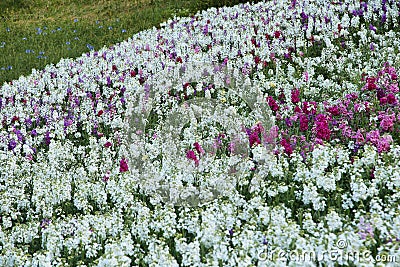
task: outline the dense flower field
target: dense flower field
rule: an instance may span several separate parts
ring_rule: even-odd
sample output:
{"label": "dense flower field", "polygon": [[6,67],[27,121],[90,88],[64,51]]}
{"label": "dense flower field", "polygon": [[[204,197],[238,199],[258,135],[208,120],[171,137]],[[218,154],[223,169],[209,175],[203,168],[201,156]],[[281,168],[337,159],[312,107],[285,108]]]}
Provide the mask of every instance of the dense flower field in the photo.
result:
{"label": "dense flower field", "polygon": [[400,66],[400,3],[396,1],[299,1],[293,0],[241,5],[230,8],[210,9],[188,18],[174,18],[163,24],[161,28],[144,31],[117,45],[88,53],[76,59],[67,59],[2,86],[0,92],[0,266],[391,266],[400,265],[400,132],[400,101],[398,70]]}

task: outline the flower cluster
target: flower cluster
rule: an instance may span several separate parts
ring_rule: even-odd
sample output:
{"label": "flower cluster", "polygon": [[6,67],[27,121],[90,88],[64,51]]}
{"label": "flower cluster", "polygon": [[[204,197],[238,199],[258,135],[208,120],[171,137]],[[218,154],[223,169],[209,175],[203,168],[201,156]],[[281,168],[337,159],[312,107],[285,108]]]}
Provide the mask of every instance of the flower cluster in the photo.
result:
{"label": "flower cluster", "polygon": [[[398,80],[400,28],[398,22],[400,6],[396,1],[354,1],[330,2],[306,1],[272,1],[210,9],[186,18],[174,18],[153,29],[140,32],[127,41],[71,59],[66,59],[0,87],[0,246],[0,266],[94,266],[266,266],[343,265],[372,266],[399,263],[400,216],[399,211],[400,111]],[[336,258],[315,258],[307,262],[267,255],[263,251],[318,252],[339,250],[343,252],[369,252],[369,259]]]}

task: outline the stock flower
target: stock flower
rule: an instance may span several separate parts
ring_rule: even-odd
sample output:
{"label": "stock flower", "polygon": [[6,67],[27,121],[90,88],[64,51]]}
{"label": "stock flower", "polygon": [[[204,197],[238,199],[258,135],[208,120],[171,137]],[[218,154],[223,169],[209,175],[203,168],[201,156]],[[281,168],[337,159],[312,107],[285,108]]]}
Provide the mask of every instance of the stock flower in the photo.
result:
{"label": "stock flower", "polygon": [[377,149],[379,153],[385,152],[389,150],[390,149],[390,145],[393,141],[393,139],[391,135],[385,135],[380,138],[377,143]]}
{"label": "stock flower", "polygon": [[393,130],[393,125],[396,118],[395,119],[395,114],[387,115],[388,114],[383,114],[379,116],[380,121],[381,119],[380,126],[383,131],[389,131]]}
{"label": "stock flower", "polygon": [[366,135],[366,141],[368,141],[375,145],[377,145],[380,138],[380,134],[379,130],[373,130],[369,132]]}
{"label": "stock flower", "polygon": [[[273,1],[212,10],[183,19],[175,18],[160,29],[141,32],[130,40],[98,52],[94,51],[75,59],[68,59],[3,86],[0,98],[1,123],[0,128],[0,163],[7,194],[3,194],[1,223],[3,246],[9,248],[13,263],[22,266],[56,261],[72,265],[76,255],[86,255],[87,264],[129,266],[135,264],[132,259],[143,259],[145,265],[188,266],[208,265],[249,266],[258,260],[254,249],[263,244],[299,251],[329,248],[333,238],[348,238],[348,251],[386,251],[395,254],[398,243],[390,244],[381,241],[396,234],[399,223],[397,214],[399,198],[392,178],[399,172],[398,89],[396,69],[387,63],[380,70],[376,69],[381,58],[392,56],[384,47],[397,44],[392,31],[388,35],[371,3],[361,2],[355,11],[336,7],[352,5],[350,0],[339,3],[320,5],[320,1],[309,1],[307,8],[295,1]],[[154,115],[172,108],[165,103],[183,102],[183,89],[190,89],[192,83],[186,74],[177,93],[174,85],[161,88],[150,87],[151,75],[162,73],[157,82],[165,84],[193,62],[220,62],[212,69],[220,74],[227,65],[238,73],[217,78],[242,93],[252,93],[237,85],[235,74],[249,77],[262,86],[264,80],[272,80],[257,97],[268,93],[267,101],[275,125],[270,129],[260,123],[246,130],[245,140],[223,140],[223,134],[215,138],[215,148],[228,142],[228,151],[241,150],[240,141],[249,142],[253,152],[246,156],[245,164],[236,165],[236,157],[225,157],[225,149],[218,150],[222,155],[199,176],[188,174],[180,162],[163,161],[161,167],[158,160],[149,160],[145,172],[110,181],[110,171],[119,161],[121,173],[129,171],[128,159],[118,157],[118,150],[108,150],[103,147],[123,146],[121,130],[126,128],[125,118],[132,113],[128,105],[133,99],[140,100],[138,109],[145,113],[145,101],[151,100]],[[161,179],[170,187],[173,199],[201,189],[202,195],[222,196],[222,201],[208,201],[199,208],[177,208],[173,205],[155,204],[159,200],[148,194],[157,190]],[[144,136],[145,146],[152,159],[170,152],[160,136]],[[199,165],[199,160],[205,152],[199,142],[184,140],[191,150],[183,151],[183,163]],[[227,179],[227,163],[244,170],[245,183],[231,184]],[[39,224],[39,234],[45,235],[42,244],[26,251],[19,241],[27,242],[38,234]],[[193,75],[208,93],[218,92],[218,86],[206,84],[210,81],[193,70]],[[391,21],[398,9],[384,0],[381,8]],[[330,55],[306,57],[322,44],[329,48]],[[374,39],[374,55],[365,61],[361,47],[368,47]],[[345,62],[360,62],[366,70],[348,67]],[[374,223],[365,223],[359,215],[370,213]],[[192,179],[200,183],[200,188],[189,187],[184,183]],[[149,119],[146,129],[163,125]],[[365,32],[360,25],[360,18],[368,18]],[[218,192],[208,191],[208,182],[217,186]],[[246,125],[254,118],[240,113]],[[146,251],[131,248],[146,242]],[[175,240],[174,251],[169,250],[168,240]],[[302,222],[295,216],[286,216],[301,211]],[[348,210],[355,211],[355,218],[347,218]],[[334,265],[334,260],[324,259],[325,265]],[[224,130],[218,126],[213,129],[213,134]],[[369,24],[374,25],[376,32],[367,29]],[[380,154],[393,149],[389,157]],[[59,251],[74,251],[66,256]],[[305,238],[304,231],[315,234]],[[271,260],[263,265],[277,265]],[[355,264],[342,260],[341,265]],[[169,99],[159,106],[161,98]],[[337,40],[330,42],[336,31]],[[356,46],[352,37],[358,35]],[[50,224],[44,218],[54,218]],[[361,81],[353,79],[361,74]],[[232,240],[226,241],[226,232]],[[144,134],[135,128],[137,135]],[[197,90],[197,96],[205,92]],[[75,185],[75,194],[70,191]]]}
{"label": "stock flower", "polygon": [[126,158],[122,158],[120,161],[120,167],[119,169],[120,173],[127,172],[129,169],[128,165],[127,160]]}
{"label": "stock flower", "polygon": [[267,98],[267,102],[270,108],[274,111],[278,111],[279,109],[279,107],[275,100],[274,100],[272,96],[268,96]]}
{"label": "stock flower", "polygon": [[372,91],[370,90],[374,90],[377,89],[376,80],[376,78],[374,77],[369,77],[365,80],[367,81],[366,89]]}
{"label": "stock flower", "polygon": [[194,146],[198,154],[201,156],[206,152],[204,150],[197,141],[196,143],[195,141]]}
{"label": "stock flower", "polygon": [[300,131],[304,131],[303,132],[308,130],[308,125],[309,121],[306,115],[302,114],[300,116],[299,122],[300,120]]}
{"label": "stock flower", "polygon": [[392,104],[396,104],[397,102],[397,100],[394,94],[393,93],[389,93],[386,97],[387,101],[387,103]]}
{"label": "stock flower", "polygon": [[336,106],[329,107],[328,106],[327,111],[333,115],[333,116],[337,116],[340,115],[340,111],[338,107],[339,106],[334,105]]}
{"label": "stock flower", "polygon": [[11,139],[8,144],[8,148],[9,150],[13,150],[17,145],[16,141],[13,139]]}
{"label": "stock flower", "polygon": [[192,150],[188,150],[186,154],[186,158],[194,161],[195,162],[195,166],[198,167],[199,163],[199,160],[197,158],[197,156],[196,156],[194,151]]}
{"label": "stock flower", "polygon": [[280,142],[280,143],[284,148],[284,150],[287,155],[291,155],[293,152],[293,150],[290,143],[287,139],[283,138],[282,139]]}
{"label": "stock flower", "polygon": [[309,102],[305,101],[304,103],[303,101],[302,111],[306,114],[315,114],[316,112],[316,102],[312,101]]}
{"label": "stock flower", "polygon": [[255,131],[253,132],[249,135],[249,139],[250,147],[253,147],[255,143],[257,145],[260,144],[261,144],[261,139],[260,141],[258,132]]}
{"label": "stock flower", "polygon": [[51,132],[47,131],[44,138],[44,141],[46,145],[49,145],[51,141],[50,133]]}
{"label": "stock flower", "polygon": [[318,114],[316,117],[315,121],[315,125],[316,137],[321,139],[324,140],[328,140],[330,139],[331,131],[329,128],[328,120],[326,116],[322,114]]}
{"label": "stock flower", "polygon": [[359,234],[361,238],[361,239],[365,240],[368,236],[372,238],[374,237],[374,230],[373,226],[369,223],[366,223],[363,217],[361,217],[360,220],[360,222],[358,226],[359,230]]}
{"label": "stock flower", "polygon": [[292,90],[291,93],[291,102],[294,104],[298,103],[299,101],[300,103],[300,99],[299,97],[300,93],[299,89],[295,88],[297,89]]}

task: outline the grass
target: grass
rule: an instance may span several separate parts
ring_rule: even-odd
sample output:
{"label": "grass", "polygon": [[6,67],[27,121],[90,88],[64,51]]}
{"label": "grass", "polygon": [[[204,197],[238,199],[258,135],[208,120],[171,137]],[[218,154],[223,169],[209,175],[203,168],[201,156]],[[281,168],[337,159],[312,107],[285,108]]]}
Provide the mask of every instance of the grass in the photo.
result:
{"label": "grass", "polygon": [[127,39],[137,32],[153,27],[158,27],[160,23],[174,16],[187,16],[209,7],[231,6],[246,1],[240,0],[209,0],[205,1],[187,0],[104,0],[88,0],[84,1],[76,0],[1,0],[0,4],[0,61],[0,84],[17,78],[22,75],[30,74],[33,68],[40,69],[51,63],[55,64],[62,58],[74,58],[92,49],[97,50],[104,46],[108,46]]}

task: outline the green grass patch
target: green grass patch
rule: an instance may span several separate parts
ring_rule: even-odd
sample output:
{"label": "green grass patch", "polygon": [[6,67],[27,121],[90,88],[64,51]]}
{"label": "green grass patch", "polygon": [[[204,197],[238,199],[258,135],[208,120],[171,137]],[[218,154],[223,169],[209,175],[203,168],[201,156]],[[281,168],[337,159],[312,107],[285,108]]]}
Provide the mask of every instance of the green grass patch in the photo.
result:
{"label": "green grass patch", "polygon": [[193,15],[198,11],[209,7],[230,6],[247,1],[233,0],[214,0],[202,1],[190,0],[186,1],[168,0],[103,0],[99,1],[89,0],[85,1],[75,0],[1,0],[0,5],[0,55],[0,84],[17,78],[22,75],[29,75],[33,68],[40,69],[51,63],[55,64],[62,58],[74,58],[92,49],[97,50],[105,46],[109,46],[127,39],[137,32],[153,27],[158,27],[160,23],[174,16],[184,16]]}

